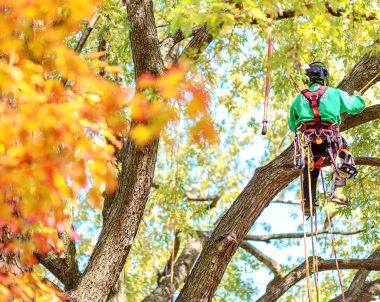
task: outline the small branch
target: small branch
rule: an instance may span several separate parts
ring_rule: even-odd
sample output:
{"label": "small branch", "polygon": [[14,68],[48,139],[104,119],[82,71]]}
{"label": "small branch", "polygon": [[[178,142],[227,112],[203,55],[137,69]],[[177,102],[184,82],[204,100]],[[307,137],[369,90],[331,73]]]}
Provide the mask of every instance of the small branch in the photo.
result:
{"label": "small branch", "polygon": [[295,202],[284,200],[274,200],[270,202],[273,203],[277,203],[281,204],[294,205],[300,206],[302,204],[299,202]]}
{"label": "small branch", "polygon": [[[271,239],[272,240],[285,239],[299,239],[303,238],[304,234],[302,233],[285,233],[281,234],[277,234],[257,235],[248,235],[243,239],[245,240],[258,241],[263,241],[269,243]],[[340,235],[353,235],[361,233],[365,231],[363,228],[359,230],[345,232],[343,231],[334,231],[333,234]],[[330,234],[328,230],[321,229],[323,230],[318,230],[318,235],[326,234]],[[312,236],[312,232],[310,232],[306,233],[307,238],[308,237]]]}
{"label": "small branch", "polygon": [[208,201],[212,201],[220,199],[220,196],[216,194],[207,196],[201,195],[190,193],[186,193],[186,196],[189,201],[201,201],[199,202]]}
{"label": "small branch", "polygon": [[98,21],[99,17],[100,16],[96,13],[93,18],[89,21],[87,26],[82,35],[75,48],[75,52],[80,53],[82,50],[92,31],[96,22]]}
{"label": "small branch", "polygon": [[[220,197],[218,194],[208,195],[210,196],[197,194],[186,192],[185,194],[188,200],[194,202],[200,202],[211,201],[211,203],[209,207],[209,209],[216,207],[218,200],[219,202]],[[153,182],[152,187],[156,189],[159,189],[161,185],[161,184],[154,181]]]}
{"label": "small branch", "polygon": [[262,252],[246,241],[242,241],[240,245],[241,249],[242,248],[252,255],[269,268],[273,273],[275,277],[275,278],[280,277],[281,277],[281,270],[280,266],[276,261],[271,258],[267,256]]}
{"label": "small branch", "polygon": [[374,166],[379,167],[380,165],[380,158],[376,157],[355,157],[354,160],[356,165],[363,165]]}

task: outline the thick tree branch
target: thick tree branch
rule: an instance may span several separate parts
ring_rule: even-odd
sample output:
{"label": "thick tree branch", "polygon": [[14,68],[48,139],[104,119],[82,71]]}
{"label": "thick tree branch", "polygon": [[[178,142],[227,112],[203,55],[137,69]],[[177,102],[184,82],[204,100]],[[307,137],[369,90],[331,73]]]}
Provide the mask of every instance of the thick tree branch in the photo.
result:
{"label": "thick tree branch", "polygon": [[[361,302],[368,302],[377,301],[377,300],[380,296],[380,279],[379,279],[369,282],[365,282],[363,287],[361,288],[360,295],[358,295],[359,299],[354,300],[351,295],[353,291],[346,291],[345,294],[345,301],[356,302],[360,301]],[[342,300],[341,295],[339,295],[339,296],[329,301],[330,302],[341,302]]]}
{"label": "thick tree branch", "polygon": [[[192,238],[182,252],[174,264],[173,275],[167,274],[163,280],[159,284],[157,288],[148,296],[142,302],[165,302],[170,300],[171,296],[179,287],[186,279],[190,272],[192,268],[195,261],[201,252],[203,246],[208,236],[204,233],[198,232],[199,239]],[[171,281],[173,276],[173,282]]]}
{"label": "thick tree branch", "polygon": [[196,60],[202,52],[209,44],[212,40],[212,36],[208,31],[206,27],[199,27],[198,29],[193,36],[193,37],[183,51],[181,55],[182,57],[186,57],[192,59],[192,60]]}
{"label": "thick tree branch", "polygon": [[166,64],[168,65],[171,63],[173,63],[178,59],[176,54],[174,53],[175,51],[175,47],[181,42],[187,38],[194,36],[199,30],[200,30],[201,26],[194,26],[191,35],[187,37],[184,34],[182,30],[177,30],[174,34],[170,35],[160,42],[160,51],[163,59]]}
{"label": "thick tree branch", "polygon": [[[294,285],[298,282],[306,277],[306,273],[305,262],[304,262],[282,278],[273,281],[268,287],[266,293],[257,300],[257,302],[271,302],[275,301]],[[372,259],[339,259],[338,261],[339,269],[362,269],[376,271],[380,271],[380,261]],[[318,262],[318,271],[320,272],[330,270],[336,270],[336,266],[335,259],[329,260],[325,260],[319,257]],[[313,261],[311,256],[308,261],[312,263]]]}
{"label": "thick tree branch", "polygon": [[[359,62],[355,64],[347,75],[343,79],[339,84],[338,87],[343,90],[349,92],[347,93],[352,94],[354,90],[361,91],[363,88],[362,94],[367,90],[373,85],[380,81],[380,77],[375,78],[380,70],[380,52],[376,53],[371,53],[371,52],[363,56],[363,57]],[[375,80],[368,87],[364,87],[372,80]]]}
{"label": "thick tree branch", "polygon": [[[241,242],[257,219],[273,198],[291,182],[299,176],[299,171],[292,170],[293,146],[289,146],[281,154],[266,165],[256,169],[253,177],[234,202],[233,204],[219,222],[203,250],[177,301],[177,302],[192,301],[206,302],[211,300],[228,264]],[[373,56],[369,59],[365,56],[356,66],[368,64],[368,68],[371,69],[366,71],[358,83],[351,81],[346,76],[345,83],[338,87],[348,91],[359,90],[365,86],[371,79],[371,74],[378,71],[378,56]],[[372,120],[380,118],[380,105],[376,105],[368,108],[363,112],[355,116],[348,116],[342,126],[344,130]]]}
{"label": "thick tree branch", "polygon": [[276,261],[269,257],[259,250],[252,245],[245,241],[242,241],[240,245],[241,249],[242,248],[252,255],[265,265],[272,271],[276,278],[281,276],[281,270],[280,266]]}
{"label": "thick tree branch", "polygon": [[375,280],[370,282],[367,282],[361,296],[361,302],[365,302],[376,301],[376,299],[380,297],[380,279]]}
{"label": "thick tree branch", "polygon": [[[301,239],[304,237],[304,233],[284,233],[280,234],[276,234],[258,235],[249,235],[245,236],[244,240],[255,241],[263,241],[268,243],[272,240],[285,239]],[[333,234],[338,235],[353,235],[361,233],[365,231],[364,229],[359,229],[361,230],[349,231],[334,231]],[[329,231],[322,229],[317,231],[318,235],[327,234],[329,234]],[[307,232],[306,235],[308,237],[315,235],[316,232],[310,233],[312,232]]]}
{"label": "thick tree branch", "polygon": [[78,265],[76,251],[75,242],[71,239],[69,234],[64,233],[61,238],[64,244],[65,248],[65,254],[61,256],[51,252],[45,255],[43,255],[36,253],[35,255],[41,264],[45,267],[57,278],[63,283],[66,291],[74,289],[77,286],[81,276]]}

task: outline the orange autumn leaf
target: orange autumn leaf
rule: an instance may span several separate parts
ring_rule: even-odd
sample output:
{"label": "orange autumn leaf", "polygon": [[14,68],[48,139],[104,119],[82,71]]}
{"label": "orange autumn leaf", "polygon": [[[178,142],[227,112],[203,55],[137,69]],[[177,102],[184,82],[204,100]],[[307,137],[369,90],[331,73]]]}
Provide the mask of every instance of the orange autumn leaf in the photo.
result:
{"label": "orange autumn leaf", "polygon": [[202,117],[190,130],[190,134],[195,141],[199,144],[202,140],[204,140],[209,143],[213,144],[217,142],[217,134],[214,126],[210,118],[208,117]]}
{"label": "orange autumn leaf", "polygon": [[154,76],[148,73],[144,73],[139,77],[137,81],[137,85],[140,89],[144,89],[152,87],[156,86],[155,85],[156,80]]}
{"label": "orange autumn leaf", "polygon": [[189,87],[189,91],[191,94],[191,98],[187,105],[185,113],[189,115],[192,119],[198,116],[203,114],[207,114],[208,106],[208,101],[209,97],[207,92],[203,89],[199,87],[194,86],[190,86],[192,87]]}
{"label": "orange autumn leaf", "polygon": [[[117,138],[118,131],[127,128],[128,123],[121,117],[128,101],[127,92],[119,86],[96,75],[91,63],[106,53],[102,52],[88,54],[81,57],[65,45],[66,38],[78,30],[81,22],[91,16],[99,2],[94,0],[79,2],[75,0],[59,1],[48,0],[44,1],[4,0],[1,5],[8,8],[0,16],[2,31],[0,42],[0,113],[2,117],[0,126],[0,227],[6,226],[13,236],[2,248],[2,253],[20,253],[22,263],[31,266],[37,262],[32,253],[36,251],[43,253],[50,251],[58,253],[63,251],[62,241],[57,237],[57,232],[66,232],[68,223],[67,204],[75,204],[78,196],[86,190],[92,190],[91,197],[99,205],[103,199],[101,189],[114,190],[117,186],[114,159],[115,146],[121,148],[121,143]],[[16,278],[9,274],[1,280],[1,284],[18,284],[11,291],[9,287],[0,287],[0,296],[8,294],[16,299],[27,301],[39,298],[39,291],[43,296],[48,289],[43,283],[28,287],[34,282],[32,277]],[[122,69],[104,64],[108,72],[119,73]],[[49,301],[55,301],[53,292]],[[20,237],[24,240],[14,240]]]}

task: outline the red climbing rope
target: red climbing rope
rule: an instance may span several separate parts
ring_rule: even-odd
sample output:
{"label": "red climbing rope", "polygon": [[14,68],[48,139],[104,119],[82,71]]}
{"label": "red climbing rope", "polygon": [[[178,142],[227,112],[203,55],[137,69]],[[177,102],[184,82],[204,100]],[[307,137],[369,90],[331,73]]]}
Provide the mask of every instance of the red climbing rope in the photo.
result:
{"label": "red climbing rope", "polygon": [[270,91],[270,59],[272,51],[272,39],[271,28],[269,28],[268,43],[267,50],[268,48],[267,57],[266,80],[265,85],[264,108],[264,112],[263,119],[262,125],[263,124],[261,135],[266,135],[267,131],[268,117],[269,95]]}

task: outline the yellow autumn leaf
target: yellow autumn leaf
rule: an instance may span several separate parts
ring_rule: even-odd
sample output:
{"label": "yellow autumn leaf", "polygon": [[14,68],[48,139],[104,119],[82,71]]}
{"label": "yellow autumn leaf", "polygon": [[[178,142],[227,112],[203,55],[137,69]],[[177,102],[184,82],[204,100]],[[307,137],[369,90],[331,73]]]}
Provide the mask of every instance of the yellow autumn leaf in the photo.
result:
{"label": "yellow autumn leaf", "polygon": [[132,129],[130,133],[131,138],[133,139],[136,144],[137,145],[141,147],[142,146],[146,144],[153,139],[153,137],[151,129],[147,126],[139,124]]}

